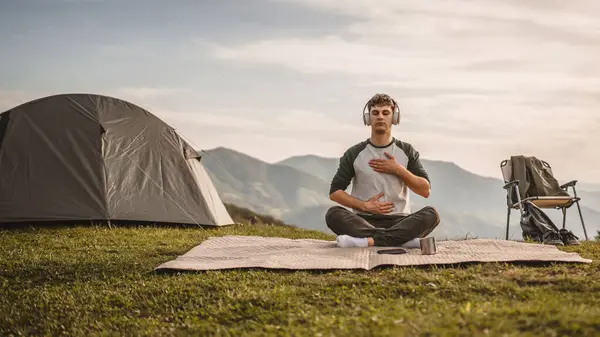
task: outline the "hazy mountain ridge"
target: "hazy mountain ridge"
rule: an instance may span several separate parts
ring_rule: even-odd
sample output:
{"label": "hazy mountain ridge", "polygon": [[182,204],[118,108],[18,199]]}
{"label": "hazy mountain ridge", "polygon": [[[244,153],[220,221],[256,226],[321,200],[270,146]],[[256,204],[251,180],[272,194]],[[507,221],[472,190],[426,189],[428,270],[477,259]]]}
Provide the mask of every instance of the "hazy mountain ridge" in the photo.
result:
{"label": "hazy mountain ridge", "polygon": [[[472,173],[451,162],[435,160],[422,159],[422,163],[430,176],[432,183],[432,194],[427,200],[411,192],[411,200],[413,204],[413,211],[425,205],[430,205],[436,207],[440,213],[446,225],[440,232],[450,235],[459,235],[469,233],[473,235],[497,237],[505,235],[506,216],[506,191],[501,187],[505,184],[501,178],[487,177]],[[576,187],[578,194],[582,199],[580,203],[587,231],[588,237],[592,238],[600,227],[600,191],[596,191],[597,184],[582,182],[578,182]],[[292,166],[309,173],[313,170],[326,180],[330,180],[335,173],[339,159],[309,155],[311,165],[302,164],[302,157],[296,156],[281,161],[276,164]],[[584,237],[583,231],[576,204],[567,211],[567,227],[580,237]],[[519,210],[512,210],[509,236],[521,236],[519,225]],[[562,228],[562,214],[561,210],[547,209],[545,211],[558,227]],[[567,183],[561,179],[557,177],[560,183]],[[502,177],[498,168],[498,176]],[[591,187],[591,191],[583,189]],[[568,189],[571,194],[573,189]]]}
{"label": "hazy mountain ridge", "polygon": [[202,152],[202,161],[212,179],[222,199],[226,202],[233,203],[260,213],[270,214],[277,217],[281,217],[288,212],[301,208],[321,205],[328,202],[328,188],[325,181],[312,175],[285,165],[270,164],[239,152],[224,148],[218,148]]}
{"label": "hazy mountain ridge", "polygon": [[[431,177],[433,193],[427,200],[411,192],[412,212],[430,204],[437,208],[444,221],[439,232],[450,236],[456,232],[460,235],[469,233],[473,235],[498,236],[502,235],[501,227],[506,221],[506,209],[498,206],[498,199],[502,204],[505,193],[499,180],[492,178],[475,175],[461,168],[453,163],[441,161],[423,160],[423,165]],[[314,171],[327,181],[331,180],[337,169],[339,159],[310,156],[310,165],[303,164],[301,158],[292,157],[279,162],[277,164],[295,167],[308,173]],[[478,195],[494,196],[491,198],[477,198]],[[488,210],[482,212],[478,210]]]}
{"label": "hazy mountain ridge", "polygon": [[[268,163],[242,153],[225,148],[217,148],[203,152],[203,162],[224,201],[248,208],[254,211],[275,216],[292,225],[329,232],[325,225],[324,216],[327,209],[334,204],[328,197],[330,182],[337,168],[339,158],[326,158],[313,155],[295,156],[273,164]],[[427,200],[411,193],[413,212],[428,204],[437,208],[442,218],[442,222],[434,234],[441,237],[461,237],[466,235],[484,237],[504,237],[506,220],[506,193],[502,187],[503,183],[501,179],[480,176],[463,169],[454,163],[431,160],[421,160],[432,180],[432,195]],[[600,210],[594,210],[589,207],[594,204],[596,193],[584,191],[579,187],[578,194],[589,197],[581,204],[587,228],[588,236],[593,237],[600,222]],[[583,238],[583,231],[580,224],[576,207],[575,206],[567,212],[567,227]],[[518,210],[512,210],[510,233],[512,237],[520,238],[519,217]],[[557,226],[562,227],[562,215],[560,211],[548,210],[549,216],[555,221]]]}

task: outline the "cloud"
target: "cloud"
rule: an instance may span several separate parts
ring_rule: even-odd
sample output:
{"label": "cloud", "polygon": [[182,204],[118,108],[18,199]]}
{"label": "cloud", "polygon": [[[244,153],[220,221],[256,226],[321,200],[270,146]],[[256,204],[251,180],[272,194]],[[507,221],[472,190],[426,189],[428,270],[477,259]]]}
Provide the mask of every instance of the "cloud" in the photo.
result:
{"label": "cloud", "polygon": [[[370,130],[361,124],[360,113],[367,97],[376,92],[389,92],[400,102],[403,124],[393,130],[394,135],[415,144],[425,158],[450,160],[476,172],[498,173],[497,163],[509,154],[520,151],[537,154],[553,162],[571,163],[572,176],[589,169],[587,177],[598,180],[592,170],[600,164],[592,145],[600,141],[596,108],[600,103],[600,66],[596,59],[600,52],[600,2],[567,1],[437,1],[417,2],[382,0],[376,3],[347,0],[271,0],[289,5],[266,6],[273,11],[284,10],[286,20],[263,21],[260,16],[246,17],[242,23],[230,14],[218,36],[204,33],[197,40],[180,30],[198,24],[182,16],[177,25],[166,27],[180,38],[164,40],[160,34],[152,39],[123,44],[118,40],[85,40],[91,59],[80,59],[87,70],[86,79],[97,78],[85,88],[114,87],[99,92],[124,99],[148,109],[204,148],[212,146],[227,146],[268,159],[300,152],[338,157],[347,146],[367,138]],[[48,83],[34,77],[45,73],[38,70],[7,88],[28,90],[27,84],[63,89],[88,83],[57,77],[77,70],[78,63],[71,62],[67,71],[56,66],[55,82]],[[10,107],[41,96],[13,90],[0,93],[0,106]],[[113,75],[110,68],[93,66],[114,55],[120,57],[119,68]],[[171,64],[168,72],[161,72],[155,62]],[[297,24],[308,17],[313,24],[302,27]],[[90,67],[103,70],[98,74],[89,73]],[[126,69],[129,73],[126,82],[120,82]],[[151,62],[154,73],[148,73],[145,68]],[[156,53],[163,47],[171,51],[167,54]],[[45,53],[24,53],[32,57]],[[190,70],[203,76],[189,76]],[[122,33],[139,35],[137,30]],[[179,62],[168,61],[175,56]]]}
{"label": "cloud", "polygon": [[[310,74],[340,73],[358,76],[376,86],[384,84],[409,86],[413,88],[427,88],[433,86],[444,89],[448,88],[468,90],[496,90],[537,88],[538,90],[583,89],[600,85],[600,67],[595,60],[595,55],[600,54],[600,47],[594,45],[582,50],[575,50],[565,46],[540,41],[531,45],[529,41],[521,41],[517,38],[509,37],[489,39],[483,38],[458,44],[454,41],[435,36],[424,41],[403,41],[399,38],[393,40],[403,42],[373,43],[366,41],[354,41],[337,36],[328,36],[320,38],[300,39],[283,39],[263,40],[237,46],[220,46],[213,50],[213,56],[231,61],[275,65]],[[593,77],[589,73],[599,75]]]}
{"label": "cloud", "polygon": [[28,96],[25,92],[16,90],[0,90],[0,112],[3,112],[7,110],[17,106],[28,101]]}
{"label": "cloud", "polygon": [[275,114],[276,117],[271,125],[281,131],[286,132],[290,131],[303,132],[307,131],[310,132],[323,133],[334,129],[338,132],[356,132],[361,130],[360,125],[356,124],[343,123],[330,116],[314,111],[289,109],[291,110],[280,111]]}
{"label": "cloud", "polygon": [[121,98],[126,100],[130,99],[135,100],[151,100],[167,96],[171,96],[176,94],[180,94],[189,92],[189,90],[185,88],[156,87],[122,87],[115,90],[115,94]]}
{"label": "cloud", "polygon": [[[399,100],[403,114],[403,123],[398,130],[404,137],[410,137],[431,156],[466,163],[471,167],[494,172],[497,159],[516,152],[535,153],[554,161],[561,161],[561,153],[570,153],[573,173],[581,167],[593,168],[600,165],[600,159],[584,154],[583,149],[590,151],[589,144],[600,142],[597,108],[600,97],[600,65],[597,61],[600,50],[600,2],[587,2],[451,1],[412,2],[388,0],[378,1],[376,5],[348,0],[278,0],[353,18],[349,25],[319,37],[281,37],[212,46],[213,57],[231,62],[273,66],[310,75],[344,75],[354,79],[355,89],[390,93]],[[348,131],[356,135],[359,131]]]}
{"label": "cloud", "polygon": [[[477,19],[489,21],[529,22],[543,26],[566,28],[578,27],[583,28],[598,28],[598,23],[594,14],[600,12],[600,6],[597,2],[584,0],[564,2],[550,1],[537,2],[509,1],[501,0],[481,2],[458,0],[442,0],[422,2],[387,0],[378,1],[376,6],[369,2],[362,2],[350,0],[272,0],[276,2],[292,3],[330,12],[343,13],[359,19],[380,18],[395,18],[400,19],[401,14],[425,14],[430,18],[434,16],[441,17],[457,17],[463,19]],[[453,27],[445,27],[455,31],[460,29],[464,22],[463,20]],[[425,18],[422,25],[432,28],[431,21]],[[446,33],[448,29],[440,29],[439,32]]]}
{"label": "cloud", "polygon": [[[307,73],[342,73],[373,78],[374,84],[385,81],[419,87],[428,87],[437,82],[438,87],[473,89],[478,88],[502,89],[512,84],[516,88],[538,86],[542,88],[570,87],[583,88],[598,84],[598,76],[581,78],[577,75],[593,73],[600,76],[600,68],[595,59],[600,51],[600,23],[592,12],[583,11],[569,12],[562,7],[558,9],[536,8],[501,2],[488,2],[476,3],[471,1],[413,2],[381,1],[376,5],[345,0],[281,0],[328,11],[351,14],[357,20],[342,31],[332,31],[329,35],[313,38],[265,39],[237,45],[213,46],[213,56],[233,61],[276,65]],[[596,42],[574,47],[554,40],[557,31],[574,35],[584,35]],[[550,27],[551,31],[544,32],[538,26]],[[600,15],[600,7],[590,8]]]}
{"label": "cloud", "polygon": [[160,55],[157,51],[147,47],[140,43],[133,42],[129,42],[126,44],[103,44],[95,45],[96,52],[104,57],[129,58],[138,60],[145,60],[151,57],[155,57]]}
{"label": "cloud", "polygon": [[[196,148],[203,150],[207,150],[217,147],[225,147],[233,149],[268,162],[276,162],[295,155],[313,154],[317,153],[324,156],[339,157],[345,150],[345,144],[337,138],[327,140],[309,137],[301,139],[290,134],[273,134],[264,130],[260,132],[246,132],[242,133],[231,130],[228,131],[219,129],[205,129],[200,132],[191,124],[186,124],[177,129],[178,131],[186,141]],[[319,149],[318,153],[310,149]],[[355,141],[358,139],[352,139],[349,141]]]}
{"label": "cloud", "polygon": [[[230,131],[235,130],[257,131],[266,126],[263,122],[252,119],[240,117],[226,113],[222,111],[215,111],[211,108],[212,113],[175,111],[164,109],[153,109],[155,115],[164,120],[176,128],[180,128],[184,125],[192,126],[196,128],[197,132],[202,132],[208,128],[212,128],[225,129]],[[200,111],[207,109],[198,109]]]}
{"label": "cloud", "polygon": [[45,91],[30,91],[10,89],[0,89],[0,113],[28,102],[37,99],[57,94],[57,92]]}
{"label": "cloud", "polygon": [[178,130],[191,130],[188,136],[194,138],[197,134],[214,133],[220,140],[224,140],[223,134],[237,133],[249,138],[258,139],[256,138],[272,137],[285,139],[296,142],[300,139],[310,138],[315,142],[323,141],[325,142],[334,141],[339,138],[340,133],[348,135],[360,135],[365,132],[360,126],[341,122],[317,112],[305,110],[273,110],[199,106],[190,106],[185,110],[175,110],[155,104],[144,104],[151,112]]}
{"label": "cloud", "polygon": [[58,3],[69,3],[69,4],[73,3],[77,4],[78,3],[100,3],[108,1],[106,0],[59,0]]}
{"label": "cloud", "polygon": [[[159,99],[148,98],[142,99],[136,102],[176,129],[180,135],[194,147],[204,150],[222,146],[237,150],[270,162],[278,161],[293,155],[312,153],[336,157],[345,150],[346,144],[364,140],[366,129],[358,123],[360,115],[356,117],[357,124],[341,121],[323,112],[292,107],[285,109],[266,106],[207,105],[190,99],[179,93],[171,92],[171,97],[166,95]],[[179,108],[174,108],[165,98],[179,101]]]}
{"label": "cloud", "polygon": [[192,93],[192,89],[183,87],[179,88],[167,87],[120,87],[115,89],[109,89],[102,92],[107,95],[117,97],[124,100],[129,101],[149,111],[175,128],[188,124],[199,130],[205,128],[250,129],[257,129],[264,126],[263,123],[252,118],[245,118],[243,115],[253,110],[249,109],[237,108],[229,106],[225,107],[221,106],[216,107],[204,105],[194,102],[188,94]]}
{"label": "cloud", "polygon": [[349,124],[338,120],[321,112],[291,107],[284,109],[269,107],[229,105],[209,105],[205,103],[196,101],[188,95],[194,91],[188,88],[154,87],[121,87],[116,89],[103,91],[105,94],[130,101],[148,110],[159,117],[177,125],[190,124],[200,128],[218,128],[222,130],[243,130],[255,132],[267,132],[274,135],[279,134],[286,136],[297,136],[303,134],[312,134],[318,136],[334,127],[337,131],[350,132],[361,131],[357,124]]}

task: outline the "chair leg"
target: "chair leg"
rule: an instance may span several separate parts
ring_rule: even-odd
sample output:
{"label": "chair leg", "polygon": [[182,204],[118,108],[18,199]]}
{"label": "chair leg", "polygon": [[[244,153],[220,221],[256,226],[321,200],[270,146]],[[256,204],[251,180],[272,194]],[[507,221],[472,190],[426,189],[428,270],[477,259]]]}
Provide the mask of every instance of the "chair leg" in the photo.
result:
{"label": "chair leg", "polygon": [[589,241],[588,237],[584,222],[582,215],[582,214],[580,206],[579,201],[576,201],[577,206],[581,221],[584,232],[584,234],[587,242],[588,239]]}
{"label": "chair leg", "polygon": [[508,240],[509,236],[509,229],[510,219],[511,209],[509,206],[507,209],[507,216],[506,233],[506,240]]}

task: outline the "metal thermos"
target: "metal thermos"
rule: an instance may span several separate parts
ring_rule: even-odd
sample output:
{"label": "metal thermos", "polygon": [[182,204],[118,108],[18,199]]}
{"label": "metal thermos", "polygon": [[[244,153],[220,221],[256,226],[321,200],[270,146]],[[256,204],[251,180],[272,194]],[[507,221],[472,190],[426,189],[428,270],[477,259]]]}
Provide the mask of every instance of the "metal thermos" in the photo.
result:
{"label": "metal thermos", "polygon": [[424,255],[432,255],[436,254],[437,250],[436,244],[435,237],[425,237],[427,238],[422,238],[420,239],[420,243],[421,253]]}

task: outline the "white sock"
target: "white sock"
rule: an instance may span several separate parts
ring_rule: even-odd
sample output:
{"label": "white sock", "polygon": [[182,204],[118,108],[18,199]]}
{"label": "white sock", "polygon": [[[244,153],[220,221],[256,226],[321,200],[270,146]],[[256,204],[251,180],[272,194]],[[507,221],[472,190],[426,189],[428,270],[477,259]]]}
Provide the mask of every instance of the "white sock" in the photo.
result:
{"label": "white sock", "polygon": [[338,247],[342,248],[357,247],[368,247],[368,239],[366,238],[361,238],[353,237],[346,235],[339,235],[336,239]]}
{"label": "white sock", "polygon": [[419,238],[415,238],[401,245],[401,247],[406,248],[420,248],[420,242]]}

